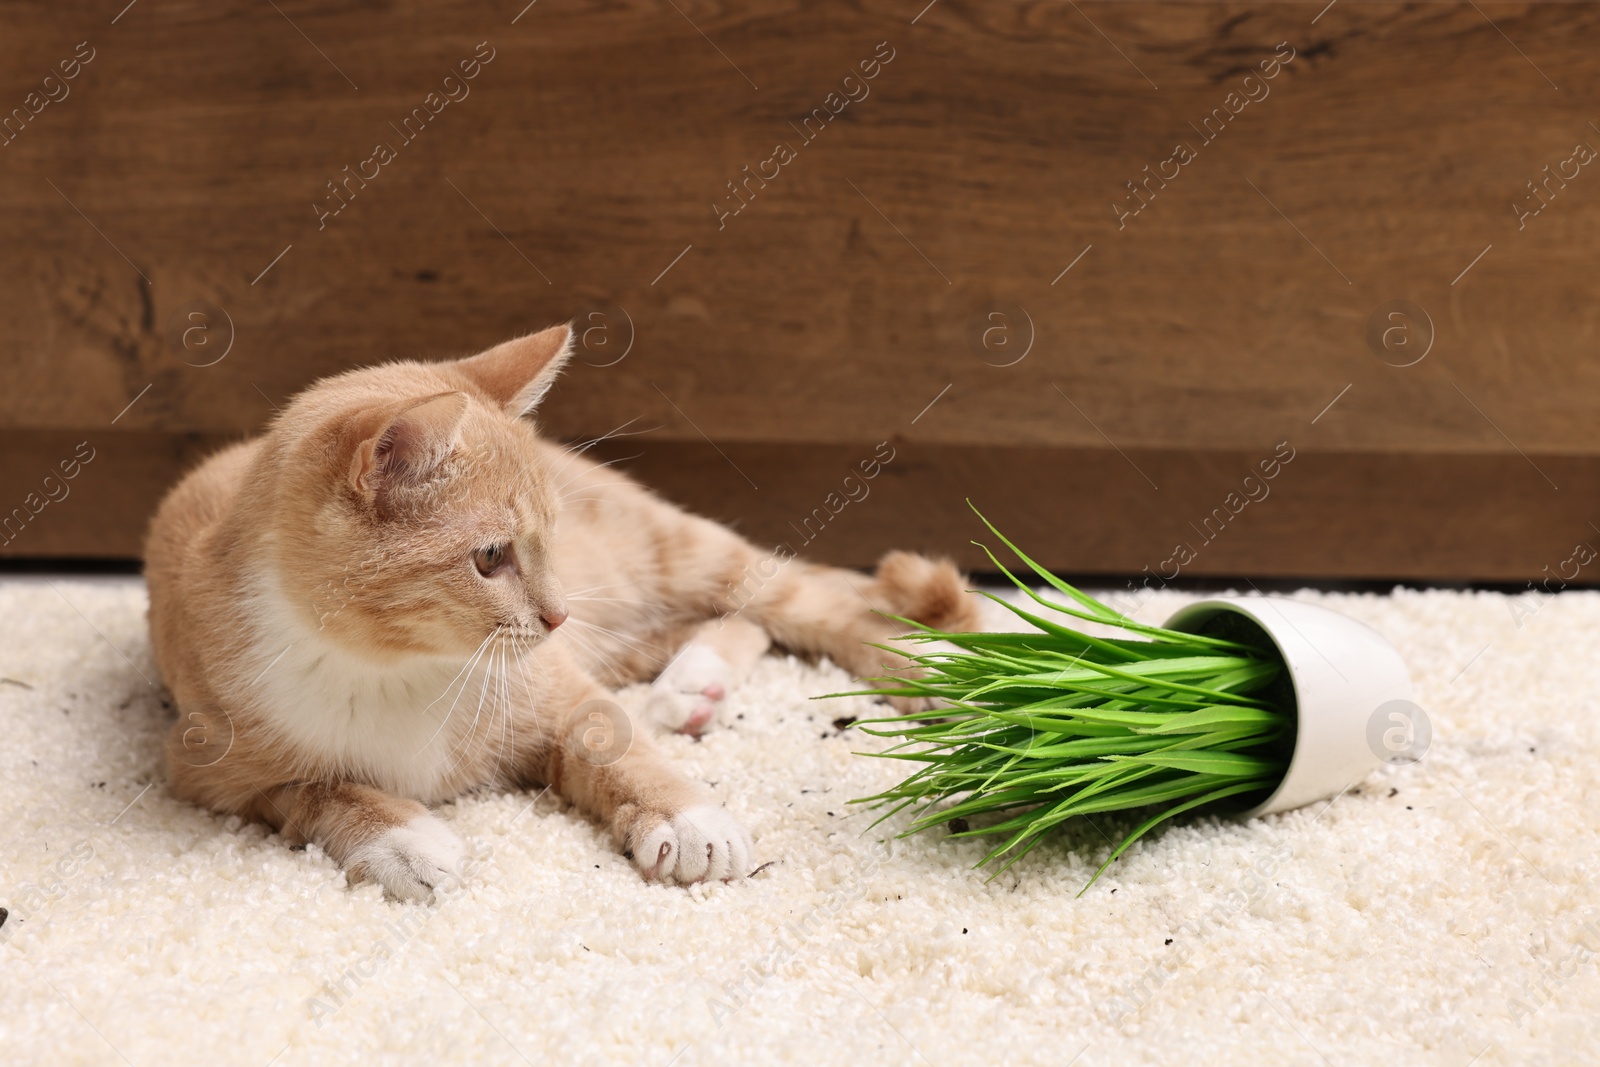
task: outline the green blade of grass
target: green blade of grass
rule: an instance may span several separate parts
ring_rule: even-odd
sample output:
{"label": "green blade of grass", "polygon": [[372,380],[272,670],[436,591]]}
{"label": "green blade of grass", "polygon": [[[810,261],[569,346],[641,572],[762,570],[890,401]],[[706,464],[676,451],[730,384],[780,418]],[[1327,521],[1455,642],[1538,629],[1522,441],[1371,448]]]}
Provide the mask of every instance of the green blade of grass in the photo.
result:
{"label": "green blade of grass", "polygon": [[1163,767],[1205,774],[1227,775],[1236,777],[1257,776],[1268,773],[1280,764],[1273,760],[1236,753],[1214,752],[1197,752],[1184,754],[1158,753],[1110,755],[1101,758],[1112,761],[1135,763],[1155,767]]}
{"label": "green blade of grass", "polygon": [[1135,842],[1156,826],[1184,812],[1206,804],[1267,787],[1271,780],[1234,783],[1185,801],[1156,815],[1129,833],[1107,858],[1076,896],[1081,897],[1098,879],[1110,865],[1117,858]]}

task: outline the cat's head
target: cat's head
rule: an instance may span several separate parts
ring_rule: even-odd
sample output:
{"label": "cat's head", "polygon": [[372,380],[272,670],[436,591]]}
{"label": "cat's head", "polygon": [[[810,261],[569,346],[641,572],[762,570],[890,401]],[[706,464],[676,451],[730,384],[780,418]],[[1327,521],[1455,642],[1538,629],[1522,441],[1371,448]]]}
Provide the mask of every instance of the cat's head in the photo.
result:
{"label": "cat's head", "polygon": [[525,646],[543,639],[568,616],[551,557],[560,486],[549,448],[541,445],[527,416],[548,391],[572,349],[572,333],[565,324],[506,342],[466,359],[432,364],[401,362],[357,370],[319,382],[293,400],[267,436],[268,485],[243,490],[265,489],[272,501],[269,542],[280,584],[296,611],[327,639],[380,657],[471,654],[492,637]]}

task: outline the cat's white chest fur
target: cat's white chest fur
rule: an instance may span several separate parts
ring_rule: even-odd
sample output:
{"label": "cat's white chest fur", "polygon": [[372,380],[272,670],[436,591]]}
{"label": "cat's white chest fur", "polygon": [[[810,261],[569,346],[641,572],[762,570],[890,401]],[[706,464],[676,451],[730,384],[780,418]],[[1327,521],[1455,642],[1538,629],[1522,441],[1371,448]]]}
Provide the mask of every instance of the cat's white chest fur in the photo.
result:
{"label": "cat's white chest fur", "polygon": [[461,659],[418,657],[386,663],[355,655],[303,620],[268,579],[255,582],[248,615],[254,632],[255,663],[240,664],[234,684],[242,684],[273,730],[307,759],[338,770],[342,775],[431,805],[460,791],[459,770],[475,740],[492,746],[509,731],[513,695],[505,671],[491,671],[492,655]]}

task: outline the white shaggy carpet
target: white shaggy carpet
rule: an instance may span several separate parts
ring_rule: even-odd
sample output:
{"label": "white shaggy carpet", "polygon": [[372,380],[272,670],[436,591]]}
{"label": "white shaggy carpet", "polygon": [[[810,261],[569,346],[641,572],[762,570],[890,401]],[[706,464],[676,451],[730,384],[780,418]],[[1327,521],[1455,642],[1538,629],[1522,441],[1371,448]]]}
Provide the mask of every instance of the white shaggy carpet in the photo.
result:
{"label": "white shaggy carpet", "polygon": [[[0,935],[0,1064],[336,1064],[378,1062],[713,1064],[1453,1064],[1600,1062],[1600,933],[1596,750],[1600,681],[1600,593],[1567,594],[1551,600],[1437,592],[1368,596],[1306,594],[1377,626],[1407,655],[1435,740],[1421,764],[1382,772],[1334,802],[1244,825],[1207,818],[1173,826],[1138,845],[1080,900],[1073,897],[1109,848],[1094,829],[1079,827],[992,882],[970,869],[981,846],[929,837],[891,842],[845,801],[883,788],[906,768],[849,754],[868,740],[829,725],[865,704],[806,700],[846,685],[842,673],[771,657],[728,698],[727,721],[701,743],[675,736],[664,744],[752,829],[765,871],[742,883],[685,889],[646,885],[594,827],[548,798],[484,794],[441,811],[484,861],[461,891],[434,908],[387,903],[373,886],[351,890],[328,858],[178,802],[164,792],[158,743],[167,723],[145,634],[143,585],[135,579],[0,580],[0,903],[12,912]],[[1187,598],[1163,593],[1140,616],[1158,622]]]}

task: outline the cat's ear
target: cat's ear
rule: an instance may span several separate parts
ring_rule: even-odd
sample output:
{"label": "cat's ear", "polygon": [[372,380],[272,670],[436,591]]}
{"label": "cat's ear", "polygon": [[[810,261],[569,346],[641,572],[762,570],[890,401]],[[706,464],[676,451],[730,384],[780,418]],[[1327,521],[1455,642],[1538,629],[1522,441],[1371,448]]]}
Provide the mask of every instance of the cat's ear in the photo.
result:
{"label": "cat's ear", "polygon": [[570,324],[563,324],[504,342],[477,355],[456,362],[454,366],[493,398],[509,416],[519,417],[533,410],[545,396],[574,350],[574,335]]}
{"label": "cat's ear", "polygon": [[352,457],[349,476],[351,486],[369,501],[386,485],[404,480],[415,481],[423,478],[448,457],[459,441],[460,424],[467,409],[468,396],[461,392],[450,392],[373,413],[359,429],[363,436]]}

